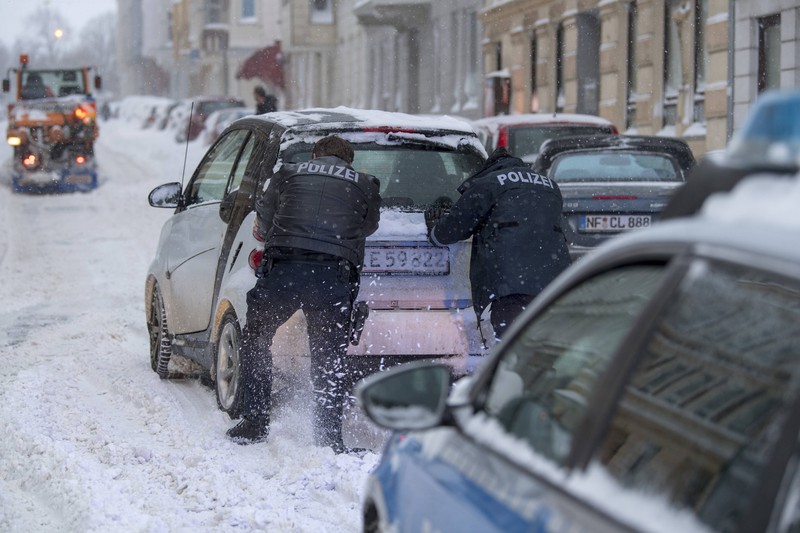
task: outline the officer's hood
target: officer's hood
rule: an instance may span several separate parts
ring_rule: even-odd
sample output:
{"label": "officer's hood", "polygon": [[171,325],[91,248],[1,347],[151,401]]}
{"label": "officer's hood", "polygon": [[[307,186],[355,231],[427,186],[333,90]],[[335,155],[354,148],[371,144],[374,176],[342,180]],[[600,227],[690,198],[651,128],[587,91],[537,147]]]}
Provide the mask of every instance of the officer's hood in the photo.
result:
{"label": "officer's hood", "polygon": [[458,191],[461,194],[472,185],[474,181],[492,173],[516,167],[529,167],[522,159],[512,156],[504,147],[498,147],[491,154],[481,169],[467,179],[459,186]]}

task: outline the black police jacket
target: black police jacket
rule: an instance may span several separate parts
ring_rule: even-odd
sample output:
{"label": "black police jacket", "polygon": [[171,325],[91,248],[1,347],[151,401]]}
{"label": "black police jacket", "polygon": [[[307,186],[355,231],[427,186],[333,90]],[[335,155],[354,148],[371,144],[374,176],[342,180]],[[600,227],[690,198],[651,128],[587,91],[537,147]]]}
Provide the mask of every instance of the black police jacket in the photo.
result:
{"label": "black police jacket", "polygon": [[430,240],[435,244],[449,244],[472,237],[470,276],[474,310],[479,317],[490,302],[498,298],[514,294],[536,295],[571,263],[565,236],[561,230],[562,198],[558,185],[545,177],[534,173],[522,160],[508,154],[495,152],[480,171],[466,180],[459,188],[461,196],[446,215],[431,229]]}
{"label": "black police jacket", "polygon": [[374,176],[356,171],[343,160],[332,155],[297,164],[286,164],[271,178],[267,188],[256,204],[259,234],[265,239],[268,252],[270,248],[288,248],[330,255],[345,259],[359,267],[363,264],[365,238],[375,232],[378,226],[380,205],[379,182]]}

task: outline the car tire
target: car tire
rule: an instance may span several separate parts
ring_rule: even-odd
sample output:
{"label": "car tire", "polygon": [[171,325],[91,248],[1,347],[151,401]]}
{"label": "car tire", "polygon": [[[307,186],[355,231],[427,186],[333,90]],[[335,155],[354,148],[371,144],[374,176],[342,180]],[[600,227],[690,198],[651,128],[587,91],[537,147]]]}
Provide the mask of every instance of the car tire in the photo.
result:
{"label": "car tire", "polygon": [[240,359],[239,352],[241,340],[241,331],[238,320],[231,310],[224,314],[219,329],[219,333],[214,348],[214,360],[212,372],[212,377],[214,381],[218,407],[229,415],[231,419],[239,418],[241,413],[243,400],[243,392],[241,384]]}
{"label": "car tire", "polygon": [[161,379],[166,379],[169,375],[168,368],[172,353],[171,337],[168,331],[166,313],[163,300],[157,285],[153,291],[151,302],[151,315],[147,325],[150,339],[150,361],[152,370],[157,373]]}

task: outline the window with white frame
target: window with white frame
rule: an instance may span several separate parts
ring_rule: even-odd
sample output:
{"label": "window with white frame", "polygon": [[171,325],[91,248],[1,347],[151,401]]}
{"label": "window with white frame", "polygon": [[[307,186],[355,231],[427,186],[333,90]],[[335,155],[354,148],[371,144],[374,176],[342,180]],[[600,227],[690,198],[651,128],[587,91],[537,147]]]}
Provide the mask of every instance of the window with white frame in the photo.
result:
{"label": "window with white frame", "polygon": [[694,94],[693,117],[694,122],[701,123],[706,123],[705,109],[706,67],[708,63],[708,49],[706,41],[706,27],[708,19],[708,0],[695,0],[694,35],[695,47],[694,54]]}
{"label": "window with white frame", "polygon": [[677,107],[681,77],[681,65],[680,42],[678,23],[674,16],[682,8],[680,0],[665,0],[664,23],[663,90],[663,127],[674,126],[677,122]]}
{"label": "window with white frame", "polygon": [[226,22],[223,17],[223,0],[206,0],[206,24],[214,24]]}
{"label": "window with white frame", "polygon": [[309,0],[310,6],[310,24],[332,24],[334,21],[333,0]]}
{"label": "window with white frame", "polygon": [[241,18],[242,20],[255,19],[256,15],[255,10],[255,0],[242,0]]}
{"label": "window with white frame", "polygon": [[775,89],[780,87],[780,50],[781,46],[780,27],[780,14],[763,17],[758,20],[758,91],[762,92],[769,89]]}
{"label": "window with white frame", "polygon": [[627,20],[627,72],[626,95],[626,113],[625,117],[626,129],[635,128],[636,108],[636,97],[637,75],[636,53],[638,13],[637,5],[635,1],[631,1],[628,5]]}

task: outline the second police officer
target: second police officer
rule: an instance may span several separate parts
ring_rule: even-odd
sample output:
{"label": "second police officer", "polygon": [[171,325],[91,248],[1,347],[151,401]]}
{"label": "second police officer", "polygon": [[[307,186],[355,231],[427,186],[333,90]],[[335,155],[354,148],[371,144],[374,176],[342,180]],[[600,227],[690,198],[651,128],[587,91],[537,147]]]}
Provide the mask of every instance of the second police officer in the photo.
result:
{"label": "second police officer", "polygon": [[473,304],[478,319],[491,303],[490,320],[498,340],[511,323],[542,290],[571,263],[566,240],[561,227],[562,213],[562,197],[558,185],[550,179],[534,173],[522,160],[511,155],[503,148],[498,148],[491,155],[481,170],[464,181],[459,187],[460,197],[450,208],[432,207],[425,214],[430,240],[435,245],[451,244],[472,237],[470,276]]}

